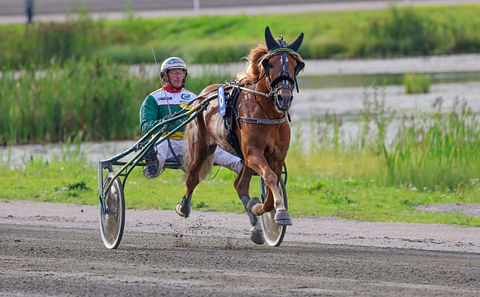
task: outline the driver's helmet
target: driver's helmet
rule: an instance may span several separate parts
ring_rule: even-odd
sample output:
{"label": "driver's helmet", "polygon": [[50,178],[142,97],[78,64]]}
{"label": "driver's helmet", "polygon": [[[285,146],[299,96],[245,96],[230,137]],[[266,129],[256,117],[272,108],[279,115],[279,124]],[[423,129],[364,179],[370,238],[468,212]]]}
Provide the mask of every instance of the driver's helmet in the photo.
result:
{"label": "driver's helmet", "polygon": [[184,70],[187,75],[187,68],[186,64],[181,58],[175,57],[170,57],[163,61],[163,62],[161,66],[161,73],[167,72],[168,70],[173,69],[184,69]]}

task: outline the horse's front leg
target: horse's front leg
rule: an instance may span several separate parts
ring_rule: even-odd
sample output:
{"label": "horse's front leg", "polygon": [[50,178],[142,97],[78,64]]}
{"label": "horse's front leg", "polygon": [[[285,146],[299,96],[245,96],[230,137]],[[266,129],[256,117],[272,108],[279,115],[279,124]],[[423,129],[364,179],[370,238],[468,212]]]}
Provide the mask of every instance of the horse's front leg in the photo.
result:
{"label": "horse's front leg", "polygon": [[[283,195],[280,194],[279,187],[279,180],[281,173],[281,166],[280,169],[280,173],[278,174],[272,169],[263,154],[255,153],[245,156],[245,164],[254,170],[259,175],[263,178],[267,186],[270,190],[273,196],[273,203],[276,211],[275,220],[277,224],[284,225],[292,225],[291,219],[285,206]],[[265,203],[263,204],[256,198],[251,199],[247,206],[254,215],[259,216],[272,209],[271,195],[267,195]],[[278,168],[276,168],[278,172]]]}

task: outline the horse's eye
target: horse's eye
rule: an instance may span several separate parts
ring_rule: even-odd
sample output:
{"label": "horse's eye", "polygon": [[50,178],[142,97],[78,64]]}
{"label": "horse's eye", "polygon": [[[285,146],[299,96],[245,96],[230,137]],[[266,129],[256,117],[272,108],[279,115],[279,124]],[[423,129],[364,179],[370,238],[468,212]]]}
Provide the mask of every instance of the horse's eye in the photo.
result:
{"label": "horse's eye", "polygon": [[268,65],[269,68],[273,68],[273,66],[274,66],[272,62],[269,62]]}

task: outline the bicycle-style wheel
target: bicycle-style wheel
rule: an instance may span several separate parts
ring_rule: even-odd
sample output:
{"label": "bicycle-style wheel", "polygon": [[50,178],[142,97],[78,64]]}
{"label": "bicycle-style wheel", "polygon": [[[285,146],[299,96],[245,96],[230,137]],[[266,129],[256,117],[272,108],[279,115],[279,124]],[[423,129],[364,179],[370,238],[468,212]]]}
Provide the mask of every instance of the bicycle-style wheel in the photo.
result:
{"label": "bicycle-style wheel", "polygon": [[[122,184],[118,176],[114,181],[108,192],[105,194],[104,198],[105,210],[100,205],[100,229],[103,242],[108,249],[114,249],[118,247],[122,238],[125,221],[125,202],[123,188]],[[108,173],[103,183],[103,190],[108,185],[114,176],[114,173]]]}
{"label": "bicycle-style wheel", "polygon": [[[261,225],[263,232],[265,240],[268,245],[276,247],[280,245],[285,235],[287,227],[286,225],[280,225],[276,223],[274,219],[276,212],[275,208],[268,212],[264,213],[260,218]],[[280,193],[284,200],[285,206],[288,210],[286,189],[284,183],[282,179],[280,179],[279,187]],[[261,195],[262,203],[264,203],[266,196],[266,185],[262,177],[260,179]]]}

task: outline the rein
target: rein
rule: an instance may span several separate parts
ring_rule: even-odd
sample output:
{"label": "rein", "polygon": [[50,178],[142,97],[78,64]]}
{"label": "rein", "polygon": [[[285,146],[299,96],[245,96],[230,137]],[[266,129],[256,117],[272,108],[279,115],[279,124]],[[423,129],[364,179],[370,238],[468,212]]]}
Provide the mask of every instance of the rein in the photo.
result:
{"label": "rein", "polygon": [[270,98],[270,97],[273,93],[272,91],[269,93],[268,94],[263,92],[258,91],[243,87],[236,84],[233,84],[229,82],[227,82],[226,81],[225,86],[229,86],[238,88],[245,91],[254,93],[265,97]]}

